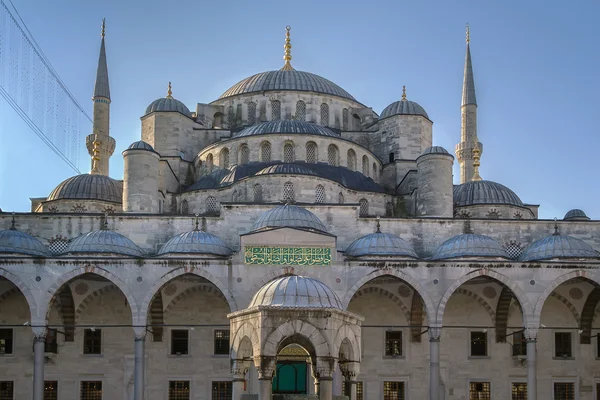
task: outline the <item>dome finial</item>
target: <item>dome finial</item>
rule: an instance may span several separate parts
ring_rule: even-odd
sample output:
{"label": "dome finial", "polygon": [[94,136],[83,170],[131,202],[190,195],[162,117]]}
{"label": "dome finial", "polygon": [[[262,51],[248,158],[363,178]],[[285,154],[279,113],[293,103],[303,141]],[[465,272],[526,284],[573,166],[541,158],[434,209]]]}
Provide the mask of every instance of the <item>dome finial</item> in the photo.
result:
{"label": "dome finial", "polygon": [[10,230],[17,230],[16,227],[15,217],[15,213],[13,211],[12,216],[12,218]]}
{"label": "dome finial", "polygon": [[93,141],[92,158],[92,170],[91,168],[90,174],[101,174],[101,172],[98,165],[100,161],[100,150],[99,148],[101,144],[97,139]]}
{"label": "dome finial", "polygon": [[103,217],[101,223],[101,230],[108,230],[108,212],[105,212],[103,215]]}
{"label": "dome finial", "polygon": [[402,101],[406,101],[407,100],[406,91],[406,87],[407,86],[403,85]]}
{"label": "dome finial", "polygon": [[172,89],[171,82],[168,82],[168,90],[166,98],[170,99],[173,98],[172,95]]}
{"label": "dome finial", "polygon": [[195,215],[195,224],[194,231],[199,231],[199,215],[197,212]]}
{"label": "dome finial", "polygon": [[376,218],[377,222],[377,226],[376,224],[377,228],[376,233],[381,233],[380,226],[380,217],[378,214]]}
{"label": "dome finial", "polygon": [[474,170],[473,174],[472,181],[481,181],[482,179],[479,173],[481,150],[477,147],[475,147],[472,152],[473,154],[473,164]]}
{"label": "dome finial", "polygon": [[470,28],[468,23],[467,22],[466,29],[466,43],[469,44],[470,42]]}
{"label": "dome finial", "polygon": [[289,26],[286,26],[286,36],[284,48],[284,55],[283,59],[285,60],[285,65],[280,69],[285,71],[289,70],[294,70],[294,69],[291,65],[292,56],[291,54],[291,50],[292,46],[291,43],[290,34],[291,26],[287,25]]}
{"label": "dome finial", "polygon": [[557,236],[560,235],[559,230],[559,228],[557,223],[557,219],[555,216],[554,221],[555,221],[554,226],[554,231],[553,236]]}
{"label": "dome finial", "polygon": [[102,20],[102,24],[101,37],[104,38],[105,36],[105,22],[106,18],[103,18]]}

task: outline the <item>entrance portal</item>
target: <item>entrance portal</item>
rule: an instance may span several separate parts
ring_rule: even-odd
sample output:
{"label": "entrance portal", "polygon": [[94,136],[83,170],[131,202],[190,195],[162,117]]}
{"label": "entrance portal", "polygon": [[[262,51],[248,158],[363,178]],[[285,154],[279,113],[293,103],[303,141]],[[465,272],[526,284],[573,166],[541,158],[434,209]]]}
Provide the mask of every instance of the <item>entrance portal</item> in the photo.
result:
{"label": "entrance portal", "polygon": [[277,363],[275,375],[273,379],[272,394],[308,394],[308,364],[310,361],[310,357],[307,351],[302,347],[296,344],[291,344],[280,351],[277,357]]}

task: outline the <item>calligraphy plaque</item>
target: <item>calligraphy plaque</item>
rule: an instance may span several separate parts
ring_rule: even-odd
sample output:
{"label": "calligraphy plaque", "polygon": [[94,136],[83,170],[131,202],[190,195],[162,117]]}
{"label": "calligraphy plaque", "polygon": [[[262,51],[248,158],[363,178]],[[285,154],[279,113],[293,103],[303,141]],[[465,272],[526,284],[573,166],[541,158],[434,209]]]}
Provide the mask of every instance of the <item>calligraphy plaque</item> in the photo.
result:
{"label": "calligraphy plaque", "polygon": [[309,247],[281,247],[259,246],[245,246],[244,255],[244,260],[245,264],[263,265],[296,265],[319,266],[331,265],[331,248]]}

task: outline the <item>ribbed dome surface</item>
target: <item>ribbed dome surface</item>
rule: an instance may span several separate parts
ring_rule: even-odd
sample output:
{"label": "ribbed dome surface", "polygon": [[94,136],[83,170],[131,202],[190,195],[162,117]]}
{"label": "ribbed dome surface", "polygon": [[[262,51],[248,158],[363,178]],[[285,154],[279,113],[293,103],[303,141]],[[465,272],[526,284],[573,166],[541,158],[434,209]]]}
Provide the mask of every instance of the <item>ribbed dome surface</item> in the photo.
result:
{"label": "ribbed dome surface", "polygon": [[438,247],[431,259],[435,260],[446,259],[461,257],[496,257],[509,258],[506,252],[502,248],[498,242],[487,236],[476,234],[463,234],[454,237],[446,241]]}
{"label": "ribbed dome surface", "polygon": [[255,231],[268,228],[288,227],[310,229],[323,232],[327,232],[326,228],[319,218],[309,211],[295,205],[286,204],[274,208],[262,214],[255,222],[252,227],[251,231]]}
{"label": "ribbed dome surface", "polygon": [[343,309],[341,302],[337,295],[327,286],[318,280],[301,276],[288,276],[276,279],[264,285],[254,296],[248,308],[259,306],[267,306],[279,308],[330,308]]}
{"label": "ribbed dome surface", "polygon": [[85,199],[100,200],[118,203],[122,203],[122,197],[123,187],[122,182],[113,179],[107,176],[98,174],[80,174],[67,179],[58,185],[48,196],[47,201],[62,199]]}
{"label": "ribbed dome surface", "polygon": [[345,255],[350,257],[373,256],[402,256],[406,257],[417,258],[417,255],[407,242],[395,235],[381,232],[378,232],[366,235],[354,241],[345,251]]}
{"label": "ribbed dome surface", "polygon": [[422,106],[417,103],[413,101],[405,100],[401,100],[392,103],[385,108],[382,112],[379,119],[383,119],[395,115],[420,115],[425,117],[429,119],[428,115]]}
{"label": "ribbed dome surface", "polygon": [[0,253],[14,253],[35,256],[44,256],[48,255],[48,249],[37,239],[24,232],[21,232],[15,229],[10,229],[8,230],[0,230]]}
{"label": "ribbed dome surface", "polygon": [[116,232],[108,230],[96,230],[78,237],[70,243],[65,253],[108,253],[131,256],[140,257],[144,255],[142,250],[128,238]]}
{"label": "ribbed dome surface", "polygon": [[575,259],[579,259],[600,258],[600,254],[588,244],[582,240],[574,237],[556,234],[537,241],[530,245],[522,254],[519,259],[521,261],[533,261],[554,259],[558,258]]}
{"label": "ribbed dome surface", "polygon": [[174,98],[165,97],[167,98],[160,98],[152,102],[147,108],[145,114],[146,115],[153,112],[178,112],[188,117],[191,117],[191,113],[189,109],[180,101]]}
{"label": "ribbed dome surface", "polygon": [[281,164],[276,164],[263,169],[259,171],[254,175],[258,176],[260,175],[279,174],[293,174],[310,175],[317,176],[318,174],[303,165],[292,163],[285,163]]}
{"label": "ribbed dome surface", "polygon": [[566,213],[563,219],[566,220],[588,220],[590,219],[583,210],[579,209],[572,209]]}
{"label": "ribbed dome surface", "polygon": [[242,94],[267,91],[307,91],[332,95],[356,101],[353,96],[346,91],[334,83],[320,76],[307,72],[292,70],[277,70],[259,73],[243,80],[233,86],[221,95],[218,99],[221,99]]}
{"label": "ribbed dome surface", "polygon": [[290,120],[276,120],[262,123],[245,128],[233,135],[234,138],[242,137],[266,134],[305,134],[326,136],[340,138],[340,136],[331,130],[320,125],[304,121]]}
{"label": "ribbed dome surface", "polygon": [[521,199],[510,189],[496,182],[484,180],[478,181],[471,181],[454,187],[453,192],[454,203],[458,206],[465,206],[479,204],[505,204],[519,206],[523,206]]}
{"label": "ribbed dome surface", "polygon": [[140,140],[133,143],[126,149],[129,150],[145,150],[155,152],[155,151],[151,145],[144,141]]}
{"label": "ribbed dome surface", "polygon": [[232,254],[231,248],[219,237],[206,232],[196,230],[194,231],[182,233],[170,239],[161,249],[157,255],[162,255],[171,253],[190,254],[209,254],[221,256],[228,256]]}
{"label": "ribbed dome surface", "polygon": [[431,154],[449,154],[449,153],[446,149],[441,146],[431,146],[423,151],[422,155]]}

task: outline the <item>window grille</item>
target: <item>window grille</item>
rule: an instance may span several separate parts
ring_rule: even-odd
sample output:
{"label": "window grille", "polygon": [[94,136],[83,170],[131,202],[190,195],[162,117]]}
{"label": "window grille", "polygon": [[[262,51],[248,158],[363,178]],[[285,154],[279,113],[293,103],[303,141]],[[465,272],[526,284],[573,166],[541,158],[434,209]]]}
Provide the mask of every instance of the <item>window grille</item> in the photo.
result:
{"label": "window grille", "polygon": [[102,213],[105,214],[114,214],[115,210],[114,208],[110,206],[107,206],[103,208]]}
{"label": "window grille", "polygon": [[47,331],[45,339],[45,343],[44,352],[47,353],[52,353],[57,354],[58,350],[57,331],[57,329],[51,328],[47,328]]}
{"label": "window grille", "polygon": [[339,165],[339,161],[338,150],[336,146],[332,144],[333,145],[329,145],[328,150],[328,161],[329,165],[333,166],[337,166]]}
{"label": "window grille", "polygon": [[171,330],[171,355],[185,355],[189,354],[189,330]]}
{"label": "window grille", "polygon": [[356,153],[353,151],[355,150],[350,149],[347,153],[347,168],[353,171],[356,169]]}
{"label": "window grille", "polygon": [[44,384],[44,391],[43,400],[58,400],[58,382],[56,381],[45,381]]}
{"label": "window grille", "polygon": [[214,355],[229,355],[230,334],[230,330],[214,330]]}
{"label": "window grille", "polygon": [[489,382],[470,382],[469,387],[469,400],[491,400],[491,390]]}
{"label": "window grille", "polygon": [[368,177],[369,175],[369,163],[368,158],[365,154],[362,158],[362,173],[363,175]]}
{"label": "window grille", "polygon": [[14,383],[11,381],[1,381],[0,384],[0,400],[13,400]]}
{"label": "window grille", "polygon": [[300,100],[296,103],[296,120],[303,121],[307,120],[306,119],[306,105],[304,101]]}
{"label": "window grille", "polygon": [[245,144],[241,146],[240,151],[240,163],[241,165],[248,164],[249,162],[249,147]]}
{"label": "window grille", "polygon": [[262,202],[263,200],[263,195],[262,186],[259,184],[255,184],[253,188],[254,194],[254,202]]}
{"label": "window grille", "polygon": [[183,214],[185,215],[189,213],[189,205],[187,200],[182,200],[181,205],[181,214]]}
{"label": "window grille", "polygon": [[338,197],[338,202],[339,204],[343,204],[345,203],[345,199],[343,193],[341,192],[339,192]]}
{"label": "window grille", "polygon": [[344,108],[342,112],[342,130],[346,131],[347,129],[348,131],[349,119],[349,112],[347,108]]}
{"label": "window grille", "polygon": [[256,103],[254,102],[249,102],[247,108],[248,115],[247,120],[249,125],[254,125],[256,122]]}
{"label": "window grille", "polygon": [[212,400],[232,400],[232,381],[212,381]]}
{"label": "window grille", "polygon": [[229,150],[226,148],[225,148],[221,150],[220,157],[220,168],[225,169],[227,169],[229,166]]}
{"label": "window grille", "polygon": [[76,213],[83,213],[87,211],[87,209],[83,204],[77,203],[71,207],[71,212]]}
{"label": "window grille", "polygon": [[261,161],[264,162],[270,162],[271,160],[271,144],[268,142],[266,142],[261,145]]}
{"label": "window grille", "polygon": [[308,142],[306,145],[306,162],[309,163],[317,163],[317,147],[315,143],[313,142]]}
{"label": "window grille", "polygon": [[500,217],[500,213],[496,210],[498,209],[492,209],[487,213],[487,217],[491,219],[499,219]]}
{"label": "window grille", "polygon": [[80,387],[80,400],[102,400],[102,381],[82,381]]}
{"label": "window grille", "polygon": [[294,187],[293,183],[289,182],[284,183],[283,196],[283,200],[287,202],[288,201],[289,201],[293,202],[295,198]]}
{"label": "window grille", "polygon": [[527,353],[526,340],[523,332],[514,332],[513,335],[512,356],[525,356]]}
{"label": "window grille", "polygon": [[315,192],[315,203],[325,203],[326,198],[325,195],[325,190],[323,186],[321,185],[317,185]]}
{"label": "window grille", "polygon": [[523,216],[521,212],[517,211],[516,213],[515,211],[513,218],[516,219],[523,219]]}
{"label": "window grille", "polygon": [[386,217],[392,217],[393,215],[393,205],[391,202],[387,202],[385,208],[385,213]]}
{"label": "window grille", "polygon": [[384,384],[384,393],[383,400],[405,400],[405,386],[404,382],[393,382],[386,381]]}
{"label": "window grille", "polygon": [[369,213],[369,208],[368,201],[365,199],[360,199],[359,202],[360,207],[359,208],[359,217],[367,217]]}
{"label": "window grille", "polygon": [[402,331],[386,331],[385,338],[385,356],[403,356],[402,347]]}
{"label": "window grille", "polygon": [[5,355],[13,353],[13,329],[3,328],[5,329],[0,329],[0,355]]}
{"label": "window grille", "polygon": [[101,329],[84,329],[84,341],[83,354],[101,354],[102,347],[101,338],[102,337],[101,333]]}
{"label": "window grille", "polygon": [[[356,400],[363,400],[363,382],[355,382],[356,388]],[[350,396],[351,386],[346,380],[342,381],[342,393],[349,398]]]}
{"label": "window grille", "polygon": [[392,163],[394,162],[395,158],[395,156],[393,152],[389,153],[389,162]]}
{"label": "window grille", "polygon": [[372,168],[372,178],[375,180],[379,179],[378,178],[378,171],[377,164],[374,162],[373,161]]}
{"label": "window grille", "polygon": [[295,159],[294,152],[294,148],[293,144],[287,142],[284,146],[284,162],[289,163],[295,162],[294,161],[294,157]]}
{"label": "window grille", "polygon": [[234,111],[233,106],[229,106],[227,110],[227,121],[230,129],[233,125],[234,121]]}
{"label": "window grille", "polygon": [[276,100],[272,100],[271,103],[271,119],[274,120],[280,120],[281,118],[281,105],[280,101]]}
{"label": "window grille", "polygon": [[212,196],[208,196],[206,200],[206,212],[209,213],[216,213],[220,210],[218,210],[218,206],[216,198]]}
{"label": "window grille", "polygon": [[48,246],[50,253],[55,254],[59,254],[64,253],[67,249],[69,244],[69,240],[65,238],[60,237],[56,237],[58,238],[51,239]]}
{"label": "window grille", "polygon": [[329,124],[329,108],[328,104],[324,103],[322,103],[320,107],[320,124],[324,126],[328,126]]}
{"label": "window grille", "polygon": [[569,358],[572,357],[572,347],[571,332],[555,332],[555,357]]}
{"label": "window grille", "polygon": [[505,250],[511,259],[517,259],[521,255],[523,250],[520,245],[515,243],[511,243],[510,245],[505,248]]}
{"label": "window grille", "polygon": [[487,332],[479,331],[474,331],[470,333],[470,342],[471,356],[487,356]]}
{"label": "window grille", "polygon": [[575,400],[575,384],[571,382],[554,382],[554,400]]}
{"label": "window grille", "polygon": [[207,169],[209,172],[212,171],[213,167],[213,163],[214,163],[213,159],[213,155],[212,154],[208,154],[206,158],[206,165]]}
{"label": "window grille", "polygon": [[512,394],[511,400],[527,400],[527,384],[525,383],[517,383],[513,382],[511,386],[511,390]]}
{"label": "window grille", "polygon": [[190,381],[169,381],[169,389],[168,400],[190,400]]}

